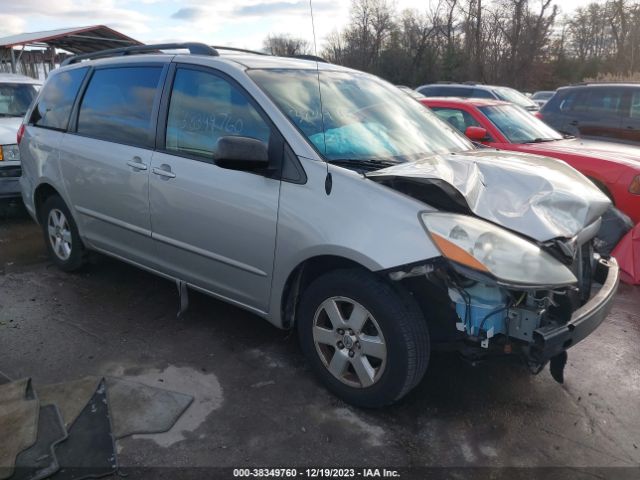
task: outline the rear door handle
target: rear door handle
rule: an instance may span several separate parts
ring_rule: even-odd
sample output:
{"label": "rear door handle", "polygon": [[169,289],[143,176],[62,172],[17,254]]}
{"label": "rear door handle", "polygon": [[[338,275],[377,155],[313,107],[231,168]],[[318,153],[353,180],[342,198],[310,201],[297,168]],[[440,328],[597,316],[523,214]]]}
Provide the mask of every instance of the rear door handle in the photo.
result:
{"label": "rear door handle", "polygon": [[170,166],[166,164],[163,164],[159,166],[161,167],[154,167],[152,170],[153,173],[157,175],[166,178],[164,179],[174,178],[176,177],[175,173],[172,172]]}
{"label": "rear door handle", "polygon": [[131,167],[136,171],[148,170],[147,169],[147,165],[143,163],[140,157],[134,157],[131,161],[127,161],[127,165]]}
{"label": "rear door handle", "polygon": [[573,126],[576,126],[580,123],[576,120],[574,120],[568,123]]}

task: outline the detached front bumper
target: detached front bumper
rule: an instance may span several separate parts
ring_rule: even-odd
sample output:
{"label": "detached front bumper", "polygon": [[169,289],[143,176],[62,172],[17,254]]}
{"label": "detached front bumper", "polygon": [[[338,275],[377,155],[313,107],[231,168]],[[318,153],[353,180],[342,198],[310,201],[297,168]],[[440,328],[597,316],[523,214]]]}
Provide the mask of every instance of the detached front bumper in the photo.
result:
{"label": "detached front bumper", "polygon": [[619,269],[615,258],[607,260],[599,260],[596,271],[596,282],[603,284],[601,288],[588,302],[573,313],[570,320],[564,325],[545,326],[534,330],[533,335],[534,342],[531,348],[531,357],[538,362],[542,363],[559,354],[579,342],[593,332],[603,321],[611,310],[619,282]]}

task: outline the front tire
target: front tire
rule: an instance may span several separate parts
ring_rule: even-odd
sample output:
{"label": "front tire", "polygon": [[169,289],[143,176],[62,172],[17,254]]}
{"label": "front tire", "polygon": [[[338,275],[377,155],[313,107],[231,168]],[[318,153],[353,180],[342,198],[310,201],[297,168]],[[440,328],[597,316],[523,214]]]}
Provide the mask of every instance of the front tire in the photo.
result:
{"label": "front tire", "polygon": [[45,242],[50,258],[61,270],[69,272],[79,270],[86,262],[86,251],[78,233],[78,229],[70,211],[61,197],[52,194],[43,204],[40,211],[40,216]]}
{"label": "front tire", "polygon": [[301,347],[312,369],[329,390],[350,404],[362,407],[381,407],[399,400],[418,384],[427,369],[430,347],[427,324],[415,300],[406,292],[397,290],[384,280],[362,269],[332,271],[315,280],[303,293],[298,310],[298,331]]}

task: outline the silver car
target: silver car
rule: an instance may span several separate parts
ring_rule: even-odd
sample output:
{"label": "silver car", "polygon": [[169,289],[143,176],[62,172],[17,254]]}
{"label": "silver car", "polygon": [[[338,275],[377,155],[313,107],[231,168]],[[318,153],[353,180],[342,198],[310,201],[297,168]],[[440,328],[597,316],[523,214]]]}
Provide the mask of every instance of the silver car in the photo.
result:
{"label": "silver car", "polygon": [[[537,373],[550,361],[552,375],[561,382],[567,349],[592,332],[606,317],[618,284],[618,265],[594,252],[594,239],[610,202],[590,181],[562,162],[540,157],[477,148],[412,98],[374,76],[322,62],[220,51],[199,44],[134,47],[74,58],[51,75],[24,121],[20,150],[23,161],[22,192],[26,207],[42,227],[52,261],[65,271],[82,268],[88,250],[102,252],[175,281],[184,301],[188,286],[260,315],[279,328],[297,329],[302,349],[312,369],[332,392],[354,405],[374,407],[394,403],[418,384],[426,371],[431,350],[453,346],[474,359],[509,352]],[[187,47],[191,54],[165,54],[160,49]]]}

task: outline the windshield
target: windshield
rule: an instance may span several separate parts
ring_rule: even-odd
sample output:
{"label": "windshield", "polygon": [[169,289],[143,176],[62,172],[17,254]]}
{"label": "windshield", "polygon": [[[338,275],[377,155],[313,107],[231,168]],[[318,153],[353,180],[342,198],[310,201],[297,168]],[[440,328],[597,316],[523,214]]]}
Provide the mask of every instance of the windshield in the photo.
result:
{"label": "windshield", "polygon": [[495,89],[495,91],[498,97],[502,100],[504,100],[526,108],[527,107],[536,106],[536,104],[524,95],[516,90],[506,87],[499,87]]}
{"label": "windshield", "polygon": [[[471,150],[473,146],[468,140],[438,118],[425,107],[394,87],[369,75],[350,72],[339,72],[308,70],[253,70],[248,73],[328,161],[409,161],[436,153]],[[322,112],[321,116],[318,76],[321,84]]]}
{"label": "windshield", "polygon": [[5,117],[23,117],[28,109],[37,92],[33,84],[9,84],[5,83],[0,85],[0,116]]}
{"label": "windshield", "polygon": [[521,108],[513,105],[500,105],[498,106],[487,106],[479,107],[479,109],[498,129],[511,143],[528,143],[563,139],[562,135],[557,132],[537,118]]}

